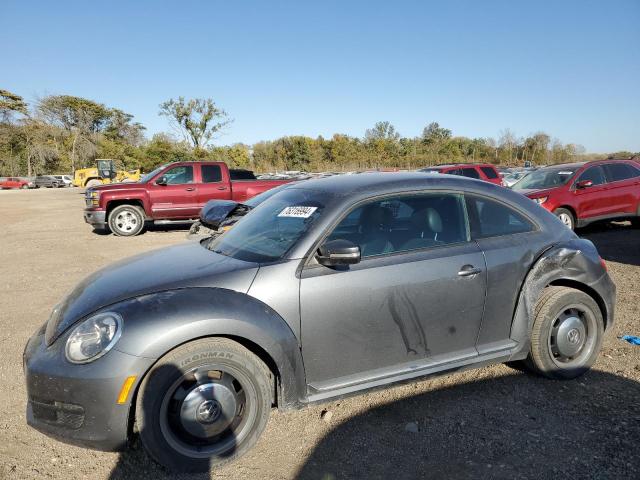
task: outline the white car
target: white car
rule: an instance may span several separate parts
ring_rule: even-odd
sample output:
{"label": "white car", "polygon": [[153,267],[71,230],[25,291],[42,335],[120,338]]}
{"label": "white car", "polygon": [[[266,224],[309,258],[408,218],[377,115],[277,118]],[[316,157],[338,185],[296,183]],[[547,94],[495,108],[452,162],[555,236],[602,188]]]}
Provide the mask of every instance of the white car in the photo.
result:
{"label": "white car", "polygon": [[60,186],[69,187],[73,186],[71,177],[67,175],[51,175],[57,180],[58,180]]}

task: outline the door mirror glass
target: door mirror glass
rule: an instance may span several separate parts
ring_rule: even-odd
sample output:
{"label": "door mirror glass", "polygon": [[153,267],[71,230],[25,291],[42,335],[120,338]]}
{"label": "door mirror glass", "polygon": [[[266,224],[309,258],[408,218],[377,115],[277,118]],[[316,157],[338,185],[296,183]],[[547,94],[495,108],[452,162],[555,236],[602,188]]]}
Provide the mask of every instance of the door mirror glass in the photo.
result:
{"label": "door mirror glass", "polygon": [[318,250],[316,258],[321,265],[330,266],[349,265],[359,263],[361,258],[360,247],[352,242],[344,239],[336,239],[325,242]]}
{"label": "door mirror glass", "polygon": [[579,189],[583,189],[588,188],[593,186],[593,182],[590,180],[582,180],[577,183],[576,186]]}
{"label": "door mirror glass", "polygon": [[155,183],[158,185],[163,185],[161,186],[167,185],[168,181],[166,176],[161,176],[161,177],[157,179]]}

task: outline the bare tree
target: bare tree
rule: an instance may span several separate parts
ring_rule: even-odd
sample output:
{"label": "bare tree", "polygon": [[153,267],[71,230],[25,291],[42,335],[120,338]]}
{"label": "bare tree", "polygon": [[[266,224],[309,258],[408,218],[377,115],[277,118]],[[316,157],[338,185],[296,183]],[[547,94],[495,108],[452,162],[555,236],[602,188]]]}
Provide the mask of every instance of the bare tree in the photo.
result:
{"label": "bare tree", "polygon": [[215,102],[209,98],[199,98],[186,100],[179,96],[177,100],[171,99],[161,104],[159,115],[168,117],[173,127],[180,132],[187,141],[190,141],[195,149],[199,149],[205,147],[214,137],[217,134],[232,121],[224,110],[216,106]]}

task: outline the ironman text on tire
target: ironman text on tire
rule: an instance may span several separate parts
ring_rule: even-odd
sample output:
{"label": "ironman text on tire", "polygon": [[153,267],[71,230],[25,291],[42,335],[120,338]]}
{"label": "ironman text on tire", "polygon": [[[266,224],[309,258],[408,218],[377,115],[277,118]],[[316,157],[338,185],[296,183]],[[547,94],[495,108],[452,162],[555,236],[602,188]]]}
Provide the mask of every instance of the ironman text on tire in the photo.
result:
{"label": "ironman text on tire", "polygon": [[272,400],[273,381],[271,372],[262,360],[238,343],[226,338],[208,338],[194,341],[183,345],[170,352],[153,367],[141,385],[136,408],[136,420],[142,443],[150,455],[157,461],[171,470],[205,472],[216,466],[226,463],[240,456],[254,445],[266,426],[269,417]]}

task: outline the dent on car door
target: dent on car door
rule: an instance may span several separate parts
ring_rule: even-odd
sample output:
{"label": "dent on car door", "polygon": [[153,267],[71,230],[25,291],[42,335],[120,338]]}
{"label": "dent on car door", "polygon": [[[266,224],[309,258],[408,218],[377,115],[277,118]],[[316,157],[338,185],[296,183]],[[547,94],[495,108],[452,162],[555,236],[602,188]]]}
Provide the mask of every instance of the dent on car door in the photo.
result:
{"label": "dent on car door", "polygon": [[523,282],[532,264],[548,243],[547,235],[538,228],[534,222],[523,213],[495,199],[469,194],[465,195],[472,237],[484,254],[487,268],[487,288],[483,322],[478,336],[477,349],[480,354],[511,348],[515,344],[510,339],[512,321],[517,299]]}
{"label": "dent on car door", "polygon": [[342,268],[332,268],[312,263],[304,268],[301,276],[300,293],[302,347],[308,384],[317,391],[330,390],[342,386],[385,377],[441,361],[477,356],[475,345],[481,322],[486,284],[484,257],[476,243],[469,240],[462,196],[449,193],[437,193],[376,200],[356,208],[339,223],[326,240],[342,238],[359,244],[362,255],[361,263]]}

